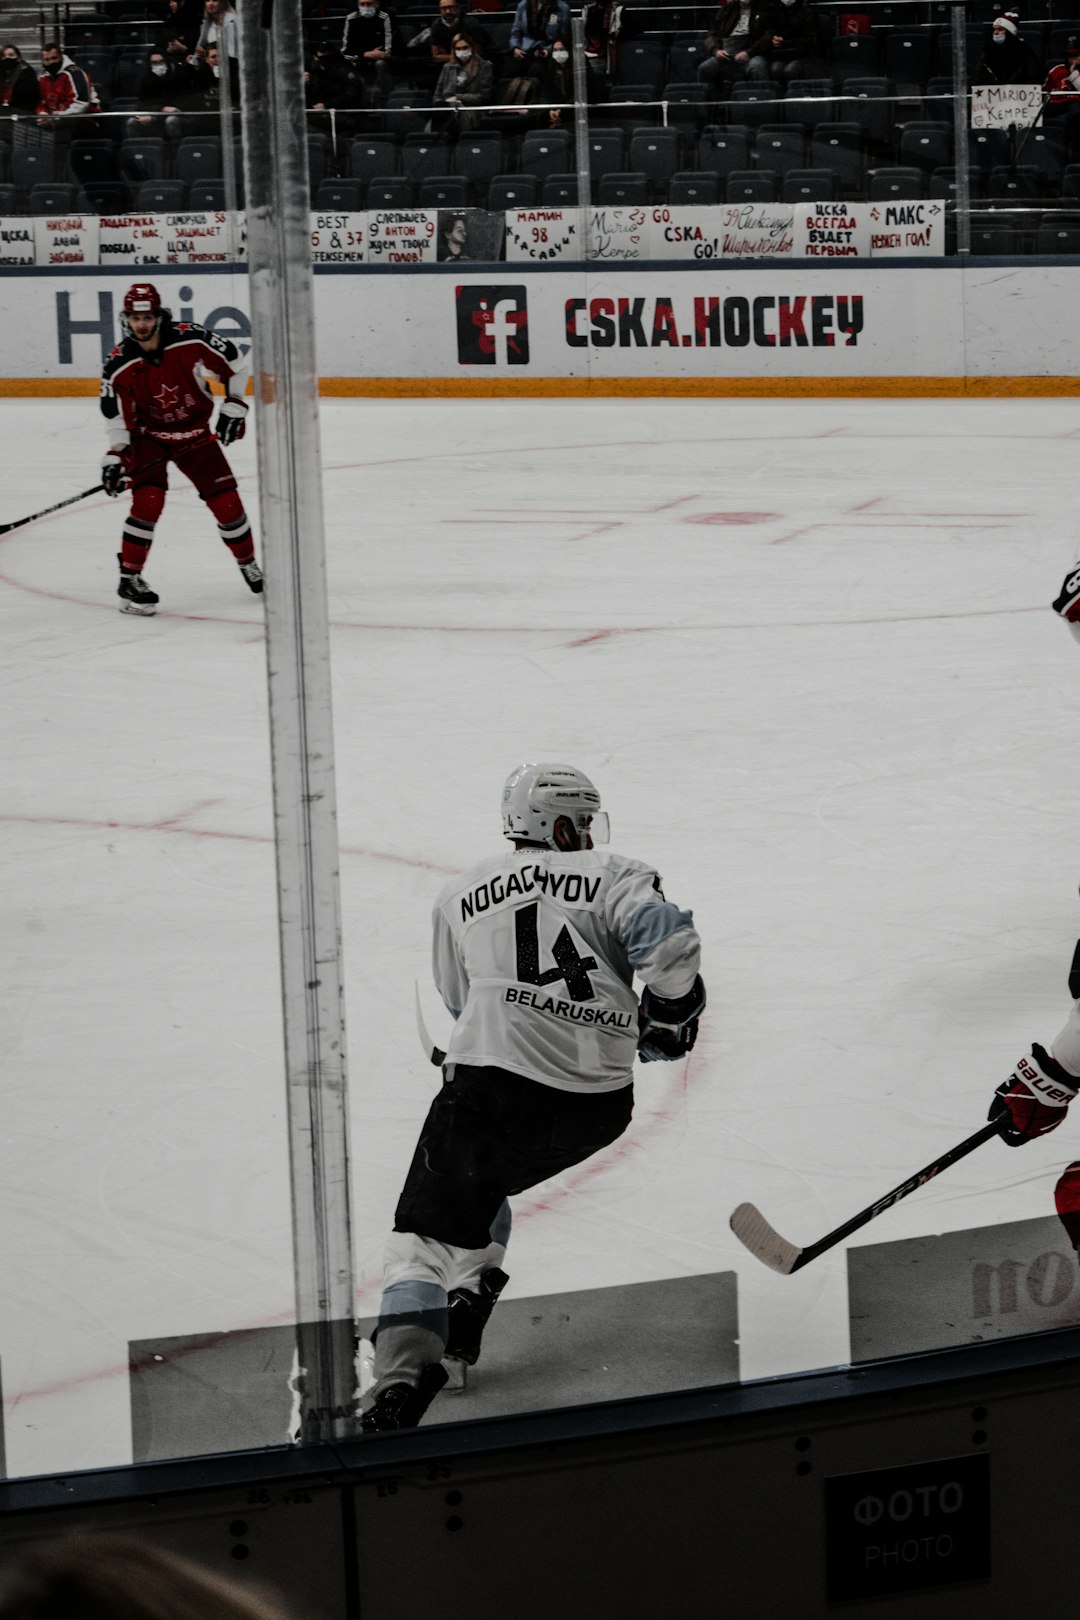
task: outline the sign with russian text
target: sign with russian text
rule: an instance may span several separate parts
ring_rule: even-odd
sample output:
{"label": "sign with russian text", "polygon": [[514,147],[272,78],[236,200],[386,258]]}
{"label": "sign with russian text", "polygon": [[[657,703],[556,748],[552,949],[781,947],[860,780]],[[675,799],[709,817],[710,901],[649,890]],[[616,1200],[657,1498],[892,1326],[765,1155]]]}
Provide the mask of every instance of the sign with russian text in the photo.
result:
{"label": "sign with russian text", "polygon": [[26,217],[1,217],[0,222],[0,266],[32,266],[36,264],[35,223],[33,219]]}
{"label": "sign with russian text", "polygon": [[95,265],[100,262],[99,231],[98,216],[77,214],[41,215],[34,220],[37,262],[42,265]]}
{"label": "sign with russian text", "polygon": [[579,209],[557,209],[529,208],[507,211],[505,218],[505,256],[508,261],[542,263],[560,259],[581,259],[583,251]]}
{"label": "sign with russian text", "polygon": [[741,258],[767,258],[792,256],[794,210],[789,204],[745,202],[725,205],[714,211],[719,214],[718,235],[722,256]]}
{"label": "sign with russian text", "polygon": [[830,1603],[882,1597],[928,1588],[989,1579],[991,1571],[990,1497],[989,1455],[976,1454],[836,1477],[825,1480],[827,1599]]}
{"label": "sign with russian text", "polygon": [[366,217],[366,254],[368,264],[405,265],[436,262],[436,210],[369,211]]}

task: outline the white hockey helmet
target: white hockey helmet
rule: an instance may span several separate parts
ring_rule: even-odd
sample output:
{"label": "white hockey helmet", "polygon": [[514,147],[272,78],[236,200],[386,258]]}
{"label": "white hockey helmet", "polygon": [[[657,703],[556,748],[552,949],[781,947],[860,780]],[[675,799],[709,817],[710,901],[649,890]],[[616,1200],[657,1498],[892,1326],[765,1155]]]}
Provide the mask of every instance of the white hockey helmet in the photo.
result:
{"label": "white hockey helmet", "polygon": [[582,771],[568,764],[525,762],[515,767],[507,779],[502,792],[502,815],[504,836],[556,848],[553,835],[556,821],[564,815],[581,835],[588,834],[594,843],[608,843],[610,831],[608,816],[601,808],[600,796],[594,785]]}

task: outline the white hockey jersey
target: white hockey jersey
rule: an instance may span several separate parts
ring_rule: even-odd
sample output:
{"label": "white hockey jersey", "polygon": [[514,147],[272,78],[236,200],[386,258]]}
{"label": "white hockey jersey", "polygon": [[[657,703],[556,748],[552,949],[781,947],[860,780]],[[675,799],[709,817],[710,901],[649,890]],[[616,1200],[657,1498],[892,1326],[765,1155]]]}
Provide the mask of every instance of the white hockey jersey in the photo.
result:
{"label": "white hockey jersey", "polygon": [[700,941],[691,916],[665,900],[658,874],[649,866],[602,849],[567,853],[539,848],[516,849],[508,848],[444,885],[434,908],[433,968],[436,985],[456,1021],[447,1052],[447,1062],[498,1066],[560,1089],[587,1092],[615,1090],[630,1083],[638,1036],[637,998],[632,988],[634,973],[661,997],[679,997],[689,990],[699,969]]}

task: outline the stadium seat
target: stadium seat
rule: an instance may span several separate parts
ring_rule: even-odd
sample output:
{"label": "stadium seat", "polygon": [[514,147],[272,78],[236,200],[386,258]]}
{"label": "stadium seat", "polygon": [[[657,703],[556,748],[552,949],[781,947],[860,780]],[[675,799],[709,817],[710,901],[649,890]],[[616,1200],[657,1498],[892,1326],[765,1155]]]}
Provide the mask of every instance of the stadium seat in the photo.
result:
{"label": "stadium seat", "polygon": [[184,211],[186,204],[186,188],[183,182],[176,180],[151,179],[143,181],[139,186],[135,198],[135,207],[141,211],[170,213]]}
{"label": "stadium seat", "polygon": [[710,99],[706,86],[698,82],[673,82],[664,86],[660,96],[667,102],[667,125],[679,130],[685,140],[695,140],[709,115]]}
{"label": "stadium seat", "polygon": [[85,186],[88,182],[115,181],[120,179],[116,150],[110,141],[93,139],[89,140],[73,140],[69,150],[69,164],[71,173],[76,182]]}
{"label": "stadium seat", "polygon": [[415,207],[415,189],[411,180],[402,176],[373,177],[368,183],[366,197],[366,205],[368,209],[409,209]]}
{"label": "stadium seat", "polygon": [[830,169],[794,169],[788,171],[781,183],[781,201],[788,203],[804,204],[810,202],[843,200],[839,191],[836,175]]}
{"label": "stadium seat", "polygon": [[628,161],[630,171],[643,174],[647,179],[651,200],[665,199],[670,178],[679,168],[681,153],[680,137],[676,130],[669,128],[634,129],[630,139]]}
{"label": "stadium seat", "polygon": [[668,74],[671,81],[681,83],[697,82],[698,70],[708,54],[702,36],[700,34],[687,38],[679,38],[674,41],[669,50],[668,61]]}
{"label": "stadium seat", "polygon": [[557,208],[570,208],[578,206],[579,186],[577,173],[550,174],[543,179],[541,198],[542,206]]}
{"label": "stadium seat", "polygon": [[38,216],[57,213],[71,213],[77,208],[77,187],[71,182],[52,182],[39,184],[32,188],[27,199],[27,212],[31,215]]}
{"label": "stadium seat", "polygon": [[194,137],[188,136],[181,139],[177,145],[174,160],[174,171],[175,177],[189,184],[222,178],[221,140],[217,137]]}
{"label": "stadium seat", "polygon": [[121,176],[132,182],[164,179],[167,174],[167,145],[163,137],[128,137],[122,141],[118,149],[118,163]]}
{"label": "stadium seat", "polygon": [[589,130],[588,145],[591,177],[594,184],[599,177],[607,173],[623,171],[625,167],[625,142],[624,131],[620,128],[600,128]]}
{"label": "stadium seat", "polygon": [[15,185],[11,182],[0,182],[0,217],[13,216],[18,212],[17,205],[18,198]]}
{"label": "stadium seat", "polygon": [[715,171],[679,171],[671,177],[668,200],[672,206],[713,206],[721,201],[720,177]]}
{"label": "stadium seat", "polygon": [[889,166],[871,170],[868,174],[868,201],[913,200],[922,198],[925,193],[926,177],[921,170],[908,166]]}
{"label": "stadium seat", "polygon": [[129,189],[122,181],[104,181],[91,179],[83,184],[82,190],[90,210],[99,214],[118,214],[128,211],[130,207],[130,196]]}
{"label": "stadium seat", "polygon": [[502,174],[493,176],[488,185],[487,206],[489,210],[507,210],[526,209],[536,205],[539,194],[539,185],[535,176]]}
{"label": "stadium seat", "polygon": [[189,210],[203,212],[219,212],[225,208],[224,180],[219,178],[192,182],[187,189],[187,206]]}
{"label": "stadium seat", "polygon": [[947,124],[918,121],[905,123],[900,130],[898,145],[898,160],[900,165],[916,167],[928,174],[937,168],[947,166],[952,160],[952,132]]}
{"label": "stadium seat", "polygon": [[550,174],[568,172],[573,164],[573,154],[570,135],[564,131],[542,132],[533,130],[523,138],[520,156],[520,167],[522,172],[536,175],[542,181]]}
{"label": "stadium seat", "polygon": [[829,61],[836,87],[842,88],[849,78],[875,76],[880,72],[881,48],[879,37],[871,33],[862,35],[845,35],[829,41]]}
{"label": "stadium seat", "polygon": [[857,200],[864,194],[865,180],[862,133],[858,124],[851,122],[820,123],[812,131],[809,148],[809,158],[811,167],[830,169],[836,174],[840,199]]}
{"label": "stadium seat", "polygon": [[774,172],[761,170],[731,171],[727,177],[726,200],[730,203],[755,202],[774,202],[777,197],[777,178]]}
{"label": "stadium seat", "polygon": [[366,183],[377,176],[386,177],[395,174],[399,167],[399,143],[389,135],[374,136],[358,137],[352,141],[349,151],[349,172],[352,177]]}
{"label": "stadium seat", "polygon": [[1040,194],[1037,171],[1032,166],[1022,165],[1017,167],[1001,166],[991,171],[987,181],[987,197],[1001,201],[1025,202],[1037,199]]}
{"label": "stadium seat", "polygon": [[973,255],[986,256],[1013,256],[1020,250],[1017,235],[1011,223],[1000,223],[973,223],[971,229],[971,251]]}
{"label": "stadium seat", "polygon": [[805,135],[820,121],[832,120],[836,110],[830,99],[832,88],[831,81],[826,79],[793,79],[788,83],[783,112],[784,121],[792,125],[798,125]]}
{"label": "stadium seat", "polygon": [[[957,182],[957,170],[953,165],[936,169],[929,178],[926,191],[926,197],[939,200],[955,201],[958,195]],[[968,167],[968,189],[970,198],[979,199],[983,193],[983,172],[976,168]]]}
{"label": "stadium seat", "polygon": [[774,81],[744,81],[733,86],[728,103],[729,115],[733,123],[754,127],[779,121],[782,116],[782,87]]}
{"label": "stadium seat", "polygon": [[883,65],[885,73],[898,87],[902,85],[923,87],[930,77],[934,58],[932,34],[928,28],[897,28],[889,31],[884,43]]}
{"label": "stadium seat", "polygon": [[987,175],[995,168],[1007,166],[1010,158],[1010,144],[1007,132],[999,129],[971,129],[968,134],[969,162]]}
{"label": "stadium seat", "polygon": [[891,127],[890,94],[888,80],[883,77],[850,78],[844,86],[843,94],[846,99],[837,104],[837,112],[844,120],[857,122],[864,133],[864,139],[871,151],[885,148]]}
{"label": "stadium seat", "polygon": [[1048,223],[1044,221],[1035,234],[1034,251],[1039,254],[1061,254],[1080,255],[1080,224]]}
{"label": "stadium seat", "polygon": [[699,170],[710,170],[725,179],[732,170],[748,169],[750,165],[749,129],[745,126],[733,125],[725,127],[718,126],[706,130],[699,141],[697,151],[697,166]]}
{"label": "stadium seat", "polygon": [[318,187],[312,198],[312,206],[317,211],[358,212],[363,209],[364,185],[361,180],[350,178],[324,179]]}
{"label": "stadium seat", "polygon": [[616,72],[612,91],[613,99],[620,99],[620,86],[648,87],[655,97],[667,76],[667,48],[661,41],[648,37],[626,39],[620,39],[618,47]]}
{"label": "stadium seat", "polygon": [[414,133],[405,137],[401,147],[401,172],[415,184],[429,177],[445,175],[451,166],[450,152],[447,141],[439,136],[423,133]]}
{"label": "stadium seat", "polygon": [[314,192],[328,173],[332,153],[329,137],[321,132],[313,132],[309,130],[307,136],[308,172],[310,190]]}
{"label": "stadium seat", "polygon": [[1059,195],[1065,166],[1065,149],[1063,137],[1058,131],[1036,127],[1025,131],[1018,137],[1017,148],[1020,162],[1035,169],[1045,194]]}
{"label": "stadium seat", "polygon": [[484,198],[491,180],[506,168],[506,160],[503,140],[499,134],[490,132],[462,134],[457,143],[454,155],[454,167],[457,173],[469,183],[474,199]]}
{"label": "stadium seat", "polygon": [[467,207],[469,203],[468,186],[467,182],[459,176],[438,175],[426,177],[419,182],[418,205],[422,208]]}
{"label": "stadium seat", "polygon": [[790,168],[803,166],[805,154],[805,141],[801,127],[780,124],[764,124],[758,129],[754,143],[754,157],[758,168],[770,169],[779,174],[783,174]]}
{"label": "stadium seat", "polygon": [[416,89],[405,89],[391,92],[387,98],[383,112],[383,120],[386,134],[402,140],[409,134],[422,132],[429,115],[429,109],[424,103],[424,93]]}
{"label": "stadium seat", "polygon": [[641,171],[607,175],[602,178],[597,189],[597,201],[599,206],[628,207],[649,203],[649,182],[645,174]]}

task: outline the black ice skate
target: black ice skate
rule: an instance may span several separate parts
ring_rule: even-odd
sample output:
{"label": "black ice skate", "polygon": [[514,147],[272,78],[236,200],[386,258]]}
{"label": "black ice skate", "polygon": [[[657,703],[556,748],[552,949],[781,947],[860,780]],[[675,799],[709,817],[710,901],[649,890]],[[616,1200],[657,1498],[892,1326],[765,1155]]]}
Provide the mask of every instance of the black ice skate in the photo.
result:
{"label": "black ice skate", "polygon": [[447,1373],[439,1363],[426,1365],[421,1371],[418,1386],[401,1382],[389,1383],[379,1389],[372,1404],[361,1418],[362,1433],[388,1432],[417,1426],[434,1397],[447,1382]]}
{"label": "black ice skate", "polygon": [[496,1302],[509,1280],[508,1275],[496,1266],[485,1271],[480,1278],[479,1292],[462,1289],[453,1290],[448,1297],[449,1332],[445,1358],[460,1361],[469,1366],[475,1365],[479,1357],[482,1334]]}
{"label": "black ice skate", "polygon": [[256,560],[239,564],[240,571],[252,592],[258,594],[262,593],[264,588],[263,581],[264,577],[261,569]]}
{"label": "black ice skate", "polygon": [[121,612],[145,616],[152,616],[160,599],[157,593],[150,589],[138,571],[125,567],[121,564],[118,594],[121,599]]}

